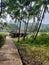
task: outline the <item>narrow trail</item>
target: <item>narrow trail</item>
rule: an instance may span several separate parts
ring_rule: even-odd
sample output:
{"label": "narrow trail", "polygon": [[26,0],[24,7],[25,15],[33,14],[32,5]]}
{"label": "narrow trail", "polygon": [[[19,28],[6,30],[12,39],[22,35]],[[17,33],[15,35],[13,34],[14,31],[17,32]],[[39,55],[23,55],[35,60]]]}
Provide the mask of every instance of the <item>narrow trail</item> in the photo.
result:
{"label": "narrow trail", "polygon": [[5,44],[3,46],[0,50],[0,65],[22,65],[22,62],[17,49],[15,45],[14,45],[12,40],[9,36],[8,38],[7,36]]}

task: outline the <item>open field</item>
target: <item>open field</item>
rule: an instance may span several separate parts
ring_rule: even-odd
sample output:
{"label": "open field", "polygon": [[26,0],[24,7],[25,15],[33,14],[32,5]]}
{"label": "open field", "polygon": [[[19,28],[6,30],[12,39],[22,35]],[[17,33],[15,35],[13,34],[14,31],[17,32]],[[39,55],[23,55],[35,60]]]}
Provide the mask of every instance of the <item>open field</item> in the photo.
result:
{"label": "open field", "polygon": [[36,40],[33,42],[32,41],[32,36],[28,35],[28,39],[27,37],[25,41],[22,40],[19,42],[18,43],[16,38],[13,39],[13,40],[18,49],[19,52],[23,63],[25,65],[49,65],[49,34],[43,33],[45,34],[41,33],[43,34],[38,35]]}

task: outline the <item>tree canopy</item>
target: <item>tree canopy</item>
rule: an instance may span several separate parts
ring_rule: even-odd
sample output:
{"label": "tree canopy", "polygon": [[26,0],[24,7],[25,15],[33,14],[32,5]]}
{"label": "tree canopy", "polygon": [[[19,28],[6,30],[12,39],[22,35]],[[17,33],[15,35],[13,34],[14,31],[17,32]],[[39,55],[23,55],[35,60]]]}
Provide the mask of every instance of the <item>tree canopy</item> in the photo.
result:
{"label": "tree canopy", "polygon": [[[15,17],[16,21],[18,20],[20,22],[19,33],[20,33],[21,24],[22,20],[24,22],[26,26],[25,25],[26,28],[25,33],[26,33],[28,25],[29,20],[33,18],[33,22],[36,22],[36,18],[37,18],[37,22],[35,26],[35,29],[33,30],[36,30],[35,35],[35,39],[37,35],[41,26],[42,22],[43,19],[46,12],[49,12],[48,10],[49,0],[6,0],[8,9],[6,10],[14,20]],[[27,20],[27,24],[25,20],[25,18]]]}

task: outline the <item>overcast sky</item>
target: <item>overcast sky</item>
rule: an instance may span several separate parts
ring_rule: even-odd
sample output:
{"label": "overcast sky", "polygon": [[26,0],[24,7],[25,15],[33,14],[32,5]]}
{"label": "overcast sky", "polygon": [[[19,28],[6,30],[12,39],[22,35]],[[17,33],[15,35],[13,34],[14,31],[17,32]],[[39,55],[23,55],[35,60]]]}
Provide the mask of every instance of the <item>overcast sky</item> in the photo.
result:
{"label": "overcast sky", "polygon": [[43,23],[48,24],[49,24],[49,13],[46,13],[44,19],[43,18]]}
{"label": "overcast sky", "polygon": [[[49,13],[46,13],[42,23],[45,24],[49,24]],[[31,19],[30,22],[32,21]]]}
{"label": "overcast sky", "polygon": [[[46,13],[44,19],[43,20],[43,24],[49,24],[49,13]],[[7,22],[12,21],[11,17],[8,15],[7,16],[6,20]],[[29,21],[32,22],[32,19]],[[4,21],[5,23],[5,20]]]}

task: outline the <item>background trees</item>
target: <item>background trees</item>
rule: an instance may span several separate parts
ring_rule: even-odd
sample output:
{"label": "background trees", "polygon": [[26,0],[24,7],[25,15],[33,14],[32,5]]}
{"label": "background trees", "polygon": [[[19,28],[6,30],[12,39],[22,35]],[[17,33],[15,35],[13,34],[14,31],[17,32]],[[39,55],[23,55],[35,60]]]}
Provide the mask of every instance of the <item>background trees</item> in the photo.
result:
{"label": "background trees", "polygon": [[[25,24],[25,28],[26,26],[25,30],[25,34],[26,34],[28,26],[28,24],[29,20],[33,18],[33,22],[35,22],[35,26],[34,30],[33,34],[34,32],[34,39],[36,39],[38,33],[42,23],[42,21],[46,12],[47,10],[48,12],[48,7],[49,1],[47,0],[32,0],[34,1],[30,0],[9,0],[8,4],[8,8],[7,12],[9,13],[11,17],[16,19],[17,22],[17,19],[19,23],[20,21],[19,29],[19,33],[20,35],[21,24],[22,20]],[[25,20],[26,18],[26,22]],[[36,19],[37,19],[37,20],[36,21]],[[36,31],[35,32],[35,30],[36,30]],[[25,39],[25,36],[24,37]]]}

